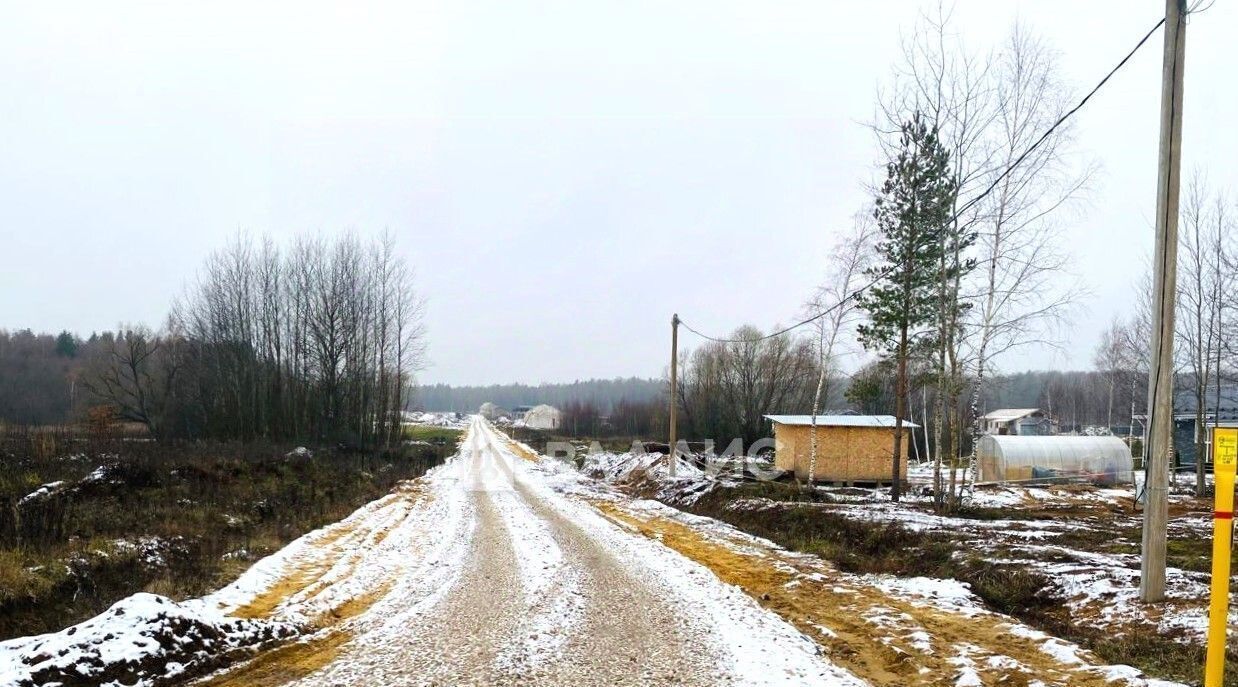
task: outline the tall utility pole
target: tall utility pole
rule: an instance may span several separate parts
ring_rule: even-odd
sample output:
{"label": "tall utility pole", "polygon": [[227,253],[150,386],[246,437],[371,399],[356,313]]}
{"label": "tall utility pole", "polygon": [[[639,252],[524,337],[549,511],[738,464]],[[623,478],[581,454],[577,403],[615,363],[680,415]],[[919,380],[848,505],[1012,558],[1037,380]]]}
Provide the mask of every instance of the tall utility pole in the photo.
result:
{"label": "tall utility pole", "polygon": [[676,450],[677,440],[677,335],[679,320],[676,312],[672,319],[672,331],[670,377],[669,424],[669,439],[668,443],[669,473],[671,477],[677,477],[677,454]]}
{"label": "tall utility pole", "polygon": [[1172,447],[1173,345],[1178,237],[1177,233],[1180,179],[1180,158],[1185,42],[1185,0],[1166,0],[1162,81],[1161,121],[1158,166],[1156,240],[1154,257],[1153,312],[1148,407],[1144,520],[1143,524],[1140,596],[1143,602],[1161,602],[1165,596],[1167,522],[1168,460]]}

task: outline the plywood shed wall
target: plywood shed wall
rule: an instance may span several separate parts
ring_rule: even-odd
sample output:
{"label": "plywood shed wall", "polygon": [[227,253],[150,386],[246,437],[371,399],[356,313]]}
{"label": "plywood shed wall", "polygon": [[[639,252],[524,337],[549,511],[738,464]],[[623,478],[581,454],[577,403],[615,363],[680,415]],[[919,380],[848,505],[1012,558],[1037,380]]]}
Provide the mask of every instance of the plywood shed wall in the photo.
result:
{"label": "plywood shed wall", "polygon": [[1080,480],[1101,484],[1130,483],[1134,481],[1133,460],[1129,447],[1119,438],[1112,436],[1095,437],[1083,436],[1038,436],[986,435],[977,444],[978,482],[1020,482]]}
{"label": "plywood shed wall", "polygon": [[[893,429],[887,427],[819,426],[816,429],[818,438],[817,459],[813,480],[833,482],[884,482],[892,479]],[[780,469],[794,472],[798,479],[807,479],[811,449],[811,426],[774,423],[775,465]],[[900,471],[902,475],[907,476],[907,447],[911,440],[910,430],[905,428]]]}

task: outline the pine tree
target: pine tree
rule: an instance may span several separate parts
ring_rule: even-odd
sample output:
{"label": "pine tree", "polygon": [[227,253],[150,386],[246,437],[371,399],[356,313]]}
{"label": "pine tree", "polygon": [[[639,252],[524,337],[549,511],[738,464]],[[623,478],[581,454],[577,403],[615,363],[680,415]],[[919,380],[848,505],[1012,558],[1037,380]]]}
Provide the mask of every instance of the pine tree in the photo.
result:
{"label": "pine tree", "polygon": [[75,336],[67,331],[63,331],[56,337],[55,344],[56,353],[62,357],[72,358],[77,356],[78,344]]}
{"label": "pine tree", "polygon": [[896,369],[895,400],[895,426],[893,438],[892,499],[898,500],[901,488],[900,460],[903,450],[903,427],[908,391],[908,359],[935,343],[932,326],[938,319],[942,260],[950,261],[955,243],[946,238],[952,224],[952,210],[958,187],[949,165],[949,154],[941,143],[936,128],[928,125],[918,111],[902,126],[896,158],[887,163],[887,175],[876,200],[875,217],[882,237],[877,246],[877,262],[867,272],[876,282],[858,298],[860,306],[868,315],[868,322],[858,327],[862,345],[893,361]]}

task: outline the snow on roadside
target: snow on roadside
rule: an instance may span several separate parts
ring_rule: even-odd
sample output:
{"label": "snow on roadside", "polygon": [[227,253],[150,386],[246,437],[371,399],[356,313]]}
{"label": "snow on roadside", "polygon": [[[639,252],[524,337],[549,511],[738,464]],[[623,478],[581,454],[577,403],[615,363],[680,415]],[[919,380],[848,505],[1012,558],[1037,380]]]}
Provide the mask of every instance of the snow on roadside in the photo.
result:
{"label": "snow on roadside", "polygon": [[[953,579],[903,578],[886,575],[851,576],[830,569],[828,574],[838,580],[842,590],[859,585],[874,587],[891,597],[964,617],[988,616],[1005,619],[1000,625],[1014,634],[1039,640],[1041,652],[1065,665],[1078,666],[1078,670],[1101,675],[1115,684],[1168,687],[1177,683],[1143,677],[1138,669],[1123,665],[1088,665],[1079,654],[1084,650],[1076,644],[1040,633],[1013,619],[992,613],[965,583]],[[582,483],[582,476],[563,468],[552,470],[554,476],[548,481],[556,490],[590,498],[619,500],[626,510],[649,517],[660,517],[684,524],[720,543],[735,549],[776,551],[790,559],[809,559],[813,557],[786,551],[772,542],[749,535],[720,521],[688,513],[654,500],[628,499],[615,493],[607,482],[623,483],[627,476],[621,467],[629,461],[603,456],[594,463],[610,467],[590,474],[605,475],[603,482]],[[1034,541],[1082,526],[1051,520],[988,521],[938,516],[891,503],[875,503],[869,512],[856,504],[819,504],[833,510],[853,511],[849,515],[881,521],[911,522],[911,528],[926,530],[971,527],[984,531],[1006,528],[1014,530],[1016,539]],[[977,666],[970,653],[956,646],[957,685],[980,684]],[[1096,501],[1106,503],[1118,502],[1126,492],[1120,489],[1090,491]],[[1031,497],[1046,501],[1063,499],[1053,491],[1045,489]],[[759,508],[774,505],[766,499],[751,499],[750,507]],[[1112,565],[1111,557],[1095,554]],[[544,461],[538,466],[544,469],[553,461]],[[990,656],[987,660],[1002,660],[1002,656]],[[1020,503],[1026,503],[1026,496],[1020,495]],[[591,461],[586,459],[586,472]]]}
{"label": "snow on roadside", "polygon": [[[1044,594],[1061,600],[1071,610],[1077,622],[1118,635],[1141,625],[1182,643],[1203,641],[1207,626],[1208,573],[1170,567],[1167,571],[1169,599],[1153,610],[1138,600],[1139,558],[1131,554],[1096,551],[1054,544],[1063,535],[1086,532],[1102,524],[1115,530],[1138,527],[1139,515],[1132,511],[1135,486],[1098,487],[1071,485],[980,485],[967,503],[973,507],[1008,510],[1012,517],[1001,519],[936,515],[911,499],[895,505],[882,490],[818,487],[832,501],[820,503],[797,503],[796,508],[816,508],[860,521],[895,524],[913,531],[937,533],[962,540],[977,553],[1000,565],[1019,565],[1043,574],[1049,583]],[[1169,523],[1171,538],[1197,537],[1210,531],[1211,520],[1206,512],[1175,516]],[[749,498],[729,502],[728,510],[754,510],[784,507],[784,503],[765,498]],[[691,493],[692,485],[680,485],[669,503],[691,505],[678,495]],[[1170,502],[1197,507],[1191,495],[1171,494]],[[1230,624],[1238,624],[1238,605],[1230,609]],[[1072,515],[1053,517],[1055,509]],[[656,492],[662,498],[665,486]]]}
{"label": "snow on roadside", "polygon": [[[356,618],[355,633],[372,637],[400,637],[443,600],[460,579],[469,553],[470,539],[477,526],[477,514],[469,504],[465,490],[453,487],[466,482],[463,446],[461,454],[429,472],[421,480],[432,495],[427,507],[417,509],[385,542],[382,555],[369,556],[365,568],[374,566],[396,582],[390,592],[365,614]],[[375,677],[356,672],[365,666],[352,666],[345,662],[334,662],[321,676],[324,681],[334,680],[336,684],[360,684]],[[425,536],[432,531],[436,536]]]}
{"label": "snow on roadside", "polygon": [[454,429],[465,429],[469,426],[470,416],[452,412],[404,412],[403,423],[409,425],[429,426]]}
{"label": "snow on roadside", "polygon": [[[229,660],[273,642],[289,639],[313,629],[313,620],[348,602],[380,589],[387,580],[398,579],[397,586],[412,585],[427,597],[458,569],[463,550],[458,537],[426,538],[424,533],[448,526],[458,534],[467,532],[459,504],[432,498],[418,501],[398,491],[360,507],[343,520],[306,534],[252,566],[233,583],[203,598],[180,602],[143,592],[122,600],[100,615],[58,632],[0,642],[0,687],[54,684],[112,684],[142,687],[159,678],[202,673],[217,668]],[[306,568],[314,572],[310,584],[279,604],[268,619],[245,619],[231,615]],[[457,480],[440,466],[426,475],[422,483],[430,490]],[[117,546],[147,550],[160,542],[117,542]]]}
{"label": "snow on roadside", "polygon": [[914,600],[960,616],[971,617],[988,613],[981,601],[971,590],[968,584],[957,580],[922,577],[901,578],[888,575],[870,575],[859,577],[862,581],[875,587],[893,597]]}
{"label": "snow on roadside", "polygon": [[[256,562],[232,583],[202,598],[203,603],[221,612],[230,613],[248,604],[271,587],[307,558],[313,558],[323,553],[317,546],[319,542],[340,536],[387,507],[400,498],[399,494],[390,494],[361,507],[342,520],[322,528],[306,533],[274,553]],[[304,617],[290,618],[291,621],[302,621]]]}
{"label": "snow on roadside", "polygon": [[[888,575],[849,575],[830,569],[829,574],[844,589],[861,585],[874,587],[891,597],[964,617],[986,616],[1004,619],[999,628],[1015,635],[1040,641],[1043,653],[1067,665],[1077,665],[1079,670],[1102,675],[1115,684],[1145,687],[1173,687],[1179,684],[1145,677],[1136,668],[1123,665],[1089,665],[1078,655],[1084,650],[1076,644],[1039,632],[1011,618],[997,614],[987,609],[981,599],[972,592],[967,584],[953,579],[941,579],[922,577],[904,578]],[[760,546],[792,559],[813,560],[812,556],[787,551],[772,542],[745,533],[717,520],[683,512],[656,501],[638,500],[623,502],[626,509],[652,517],[660,517],[691,526],[695,531],[710,536],[713,541],[742,550],[745,545]],[[959,662],[961,684],[966,684],[969,664]]]}
{"label": "snow on roadside", "polygon": [[[452,488],[461,481],[460,459],[454,459],[395,492],[364,505],[344,519],[298,538],[277,552],[255,563],[233,583],[201,599],[218,611],[232,613],[254,601],[284,579],[309,572],[312,584],[291,594],[272,610],[271,618],[306,626],[349,602],[363,598],[395,581],[387,594],[377,600],[368,621],[380,623],[399,622],[396,612],[383,609],[389,597],[418,598],[417,610],[432,606],[440,596],[440,588],[458,575],[462,567],[473,514],[467,510],[459,490]],[[423,492],[418,495],[403,492],[414,485]],[[440,536],[426,537],[432,531]]]}
{"label": "snow on roadside", "polygon": [[118,602],[99,616],[57,632],[0,642],[0,685],[30,686],[88,682],[96,684],[150,685],[154,679],[209,668],[229,652],[257,649],[265,644],[296,635],[297,629],[288,623],[247,620],[228,617],[197,602],[178,603],[161,596],[139,593]]}
{"label": "snow on roadside", "polygon": [[677,457],[677,476],[672,478],[669,473],[669,466],[663,454],[636,451],[619,454],[597,451],[585,454],[580,472],[587,476],[613,483],[638,482],[657,486],[657,498],[690,505],[719,486],[732,483],[726,476],[707,473],[682,456]]}
{"label": "snow on roadside", "polygon": [[[614,482],[623,481],[638,474],[644,475],[661,481],[670,479],[669,468],[662,453],[629,453],[618,454],[602,452],[586,454],[581,471],[588,475]],[[682,457],[678,457],[677,478],[687,480],[699,479],[704,476],[704,472]]]}

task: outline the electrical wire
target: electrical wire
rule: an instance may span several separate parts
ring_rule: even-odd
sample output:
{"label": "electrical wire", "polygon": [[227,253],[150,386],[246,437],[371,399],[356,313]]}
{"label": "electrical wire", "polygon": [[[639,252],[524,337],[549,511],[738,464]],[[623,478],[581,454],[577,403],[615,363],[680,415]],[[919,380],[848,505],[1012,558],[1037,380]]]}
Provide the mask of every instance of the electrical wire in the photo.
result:
{"label": "electrical wire", "polygon": [[[1058,127],[1075,114],[1139,51],[1148,40],[1165,22],[1163,16],[1114,67],[1071,109],[1065,113],[995,179],[987,188],[961,207],[946,223],[952,223],[994,191],[1000,183],[1050,136]],[[730,338],[710,336],[692,327],[681,318],[676,318],[679,324],[692,333],[706,340],[721,343],[754,343],[782,335],[823,318],[874,286],[887,276],[895,271],[896,266],[892,266],[876,276],[869,282],[858,288],[830,307],[810,317],[766,335],[753,338]]]}

